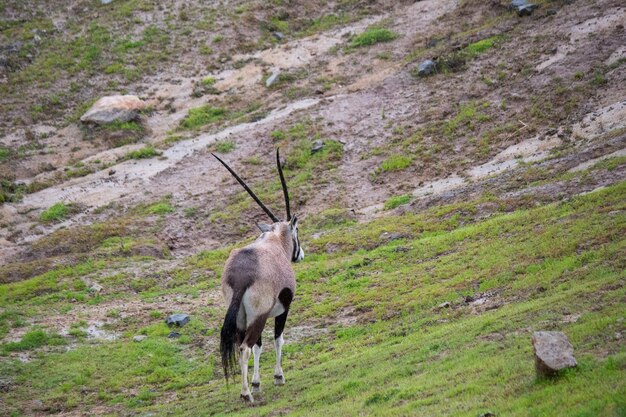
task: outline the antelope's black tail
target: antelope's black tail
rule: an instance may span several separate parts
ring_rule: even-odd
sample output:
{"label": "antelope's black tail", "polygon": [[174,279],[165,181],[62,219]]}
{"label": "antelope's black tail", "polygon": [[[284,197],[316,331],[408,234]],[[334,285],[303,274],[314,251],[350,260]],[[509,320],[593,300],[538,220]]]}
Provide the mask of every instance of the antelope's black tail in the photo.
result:
{"label": "antelope's black tail", "polygon": [[234,377],[234,373],[237,363],[237,350],[238,346],[242,341],[238,339],[240,331],[237,327],[237,317],[243,296],[243,292],[234,292],[221,329],[220,340],[220,346],[221,360],[225,378],[228,382],[228,377]]}

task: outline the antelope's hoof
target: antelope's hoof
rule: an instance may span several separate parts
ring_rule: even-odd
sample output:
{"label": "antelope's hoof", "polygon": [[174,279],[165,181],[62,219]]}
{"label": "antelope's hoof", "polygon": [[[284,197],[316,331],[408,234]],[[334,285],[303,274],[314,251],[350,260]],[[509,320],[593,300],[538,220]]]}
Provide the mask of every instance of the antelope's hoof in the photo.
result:
{"label": "antelope's hoof", "polygon": [[285,384],[285,379],[283,375],[274,375],[274,385],[281,386]]}
{"label": "antelope's hoof", "polygon": [[254,402],[253,398],[251,394],[240,394],[240,398],[245,402],[248,403],[252,403]]}
{"label": "antelope's hoof", "polygon": [[252,387],[252,392],[255,393],[260,393],[261,391],[261,386],[260,382],[253,382],[251,383]]}

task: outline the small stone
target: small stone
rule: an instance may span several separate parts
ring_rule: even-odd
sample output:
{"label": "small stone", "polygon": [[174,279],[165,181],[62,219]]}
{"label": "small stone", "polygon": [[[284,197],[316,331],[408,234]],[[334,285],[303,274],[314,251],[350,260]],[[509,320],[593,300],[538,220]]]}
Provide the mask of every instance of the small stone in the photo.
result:
{"label": "small stone", "polygon": [[491,412],[485,412],[487,413],[482,413],[477,416],[479,417],[496,417],[496,414],[495,414]]}
{"label": "small stone", "polygon": [[133,337],[133,341],[136,342],[141,342],[146,339],[147,339],[147,336],[145,335],[137,335]]}
{"label": "small stone", "polygon": [[419,77],[422,77],[427,76],[433,74],[436,70],[436,64],[434,61],[430,60],[426,60],[424,61],[418,65],[418,71],[417,73]]}
{"label": "small stone", "polygon": [[312,154],[316,153],[320,151],[321,151],[324,146],[324,145],[323,141],[319,140],[316,140],[313,144],[311,151]]}
{"label": "small stone", "polygon": [[379,239],[383,241],[390,241],[402,239],[407,237],[407,236],[401,233],[393,232],[395,233],[384,232],[380,234]]}
{"label": "small stone", "polygon": [[126,122],[138,119],[138,111],[145,109],[145,102],[133,95],[118,95],[116,96],[108,96],[100,98],[80,119],[82,123],[93,123],[98,125],[109,124],[115,122]]}
{"label": "small stone", "polygon": [[182,335],[178,332],[173,331],[169,333],[167,337],[171,339],[176,338],[178,338]]}
{"label": "small stone", "polygon": [[89,292],[98,293],[102,291],[103,289],[104,288],[100,285],[96,283],[95,283],[91,285],[88,290]]}
{"label": "small stone", "polygon": [[437,306],[437,309],[441,309],[450,308],[451,305],[450,302],[447,301],[442,303]]}
{"label": "small stone", "polygon": [[181,327],[187,324],[190,320],[190,319],[189,315],[185,314],[174,314],[169,316],[166,320],[166,324],[170,327],[175,326]]}
{"label": "small stone", "polygon": [[267,88],[271,87],[275,82],[277,82],[280,75],[280,73],[277,69],[276,71],[272,73],[272,75],[266,80],[266,84],[265,82]]}
{"label": "small stone", "polygon": [[111,176],[115,174],[116,172],[116,170],[112,169],[110,169],[108,173],[109,176]]}
{"label": "small stone", "polygon": [[285,38],[285,35],[282,33],[278,31],[273,31],[272,34],[277,40],[281,40]]}
{"label": "small stone", "polygon": [[104,5],[106,5],[112,3],[113,0],[101,0],[101,4]]}
{"label": "small stone", "polygon": [[577,362],[573,355],[574,350],[566,335],[562,332],[546,331],[540,331],[534,333],[532,337],[532,341],[535,354],[535,364],[538,377],[553,376],[560,370],[577,366]]}

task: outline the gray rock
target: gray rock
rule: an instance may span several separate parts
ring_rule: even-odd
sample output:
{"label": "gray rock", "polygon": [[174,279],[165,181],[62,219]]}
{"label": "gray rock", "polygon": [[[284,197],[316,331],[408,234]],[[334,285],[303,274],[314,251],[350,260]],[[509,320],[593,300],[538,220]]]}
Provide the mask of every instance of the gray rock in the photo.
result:
{"label": "gray rock", "polygon": [[102,5],[106,5],[112,3],[113,0],[100,0],[100,1]]}
{"label": "gray rock", "polygon": [[88,290],[89,292],[98,293],[102,291],[103,289],[104,288],[100,285],[96,283],[95,283],[91,285]]}
{"label": "gray rock", "polygon": [[573,347],[564,333],[551,331],[540,331],[534,333],[532,337],[532,341],[535,354],[535,364],[538,377],[553,376],[560,370],[577,366],[577,362],[573,355],[574,351]]}
{"label": "gray rock", "polygon": [[519,16],[531,15],[535,9],[539,7],[538,5],[527,2],[527,0],[512,0],[511,8],[517,12]]}
{"label": "gray rock", "polygon": [[437,309],[442,310],[440,309],[450,308],[451,306],[450,302],[446,302],[448,301],[442,303],[437,306]]}
{"label": "gray rock", "polygon": [[98,125],[107,124],[115,122],[126,122],[138,119],[138,111],[145,109],[145,102],[133,95],[118,95],[116,96],[109,96],[100,98],[80,119],[82,123],[93,123]]}
{"label": "gray rock", "polygon": [[190,319],[189,315],[185,314],[174,314],[169,316],[166,320],[166,324],[170,327],[175,326],[181,327],[187,324],[190,320]]}
{"label": "gray rock", "polygon": [[147,336],[145,335],[137,335],[133,337],[133,341],[136,342],[141,342],[146,339],[147,339]]}
{"label": "gray rock", "polygon": [[277,82],[280,75],[280,73],[277,69],[276,71],[272,73],[272,75],[266,80],[266,84],[265,82],[267,88],[271,87],[273,84]]}
{"label": "gray rock", "polygon": [[426,60],[419,64],[418,69],[418,73],[417,71],[418,76],[422,77],[430,75],[436,72],[436,64],[434,61],[430,60]]}
{"label": "gray rock", "polygon": [[24,44],[23,42],[19,41],[9,45],[6,47],[6,51],[9,53],[13,53],[15,54],[19,53],[22,48]]}
{"label": "gray rock", "polygon": [[311,151],[312,154],[316,153],[322,150],[324,146],[324,142],[320,140],[316,140],[313,144]]}
{"label": "gray rock", "polygon": [[173,331],[169,333],[167,337],[171,339],[176,338],[178,338],[182,335],[178,332]]}
{"label": "gray rock", "polygon": [[282,33],[278,31],[273,31],[272,34],[277,40],[281,40],[285,38],[285,35]]}

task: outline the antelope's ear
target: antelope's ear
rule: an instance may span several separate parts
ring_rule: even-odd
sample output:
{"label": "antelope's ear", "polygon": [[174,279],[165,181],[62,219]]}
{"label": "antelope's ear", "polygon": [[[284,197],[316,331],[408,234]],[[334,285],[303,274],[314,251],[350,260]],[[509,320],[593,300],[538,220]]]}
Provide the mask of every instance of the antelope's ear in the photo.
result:
{"label": "antelope's ear", "polygon": [[256,223],[257,227],[259,228],[261,232],[266,233],[264,232],[269,232],[272,230],[272,226],[268,224],[262,223]]}
{"label": "antelope's ear", "polygon": [[298,221],[297,216],[294,215],[291,219],[289,223],[291,229],[295,229],[297,226]]}

